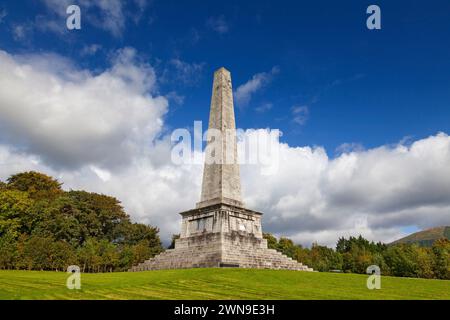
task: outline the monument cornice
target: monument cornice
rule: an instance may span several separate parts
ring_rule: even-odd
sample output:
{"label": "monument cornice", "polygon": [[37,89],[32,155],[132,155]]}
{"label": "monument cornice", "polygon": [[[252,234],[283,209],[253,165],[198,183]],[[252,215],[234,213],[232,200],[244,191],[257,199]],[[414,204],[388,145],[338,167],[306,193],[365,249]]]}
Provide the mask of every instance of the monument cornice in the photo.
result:
{"label": "monument cornice", "polygon": [[263,213],[249,209],[239,206],[237,206],[225,203],[217,203],[215,204],[211,204],[211,205],[193,209],[181,212],[179,214],[184,217],[194,215],[199,215],[219,210],[227,210],[239,213],[250,215],[257,215],[262,217]]}

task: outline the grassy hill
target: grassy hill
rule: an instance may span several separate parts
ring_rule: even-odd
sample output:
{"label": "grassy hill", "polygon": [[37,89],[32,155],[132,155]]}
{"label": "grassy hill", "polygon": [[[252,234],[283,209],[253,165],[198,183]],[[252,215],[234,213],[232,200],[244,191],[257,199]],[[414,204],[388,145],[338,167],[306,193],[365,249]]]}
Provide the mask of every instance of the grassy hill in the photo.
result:
{"label": "grassy hill", "polygon": [[65,285],[68,274],[61,272],[19,271],[0,271],[0,299],[450,299],[450,281],[387,277],[382,277],[381,290],[368,290],[366,286],[366,275],[268,270],[236,269],[187,269],[126,273],[81,274],[82,290],[68,290]]}
{"label": "grassy hill", "polygon": [[437,227],[417,232],[393,242],[391,244],[411,243],[415,243],[421,246],[432,247],[433,242],[441,238],[446,238],[450,240],[450,226],[440,226],[442,227]]}

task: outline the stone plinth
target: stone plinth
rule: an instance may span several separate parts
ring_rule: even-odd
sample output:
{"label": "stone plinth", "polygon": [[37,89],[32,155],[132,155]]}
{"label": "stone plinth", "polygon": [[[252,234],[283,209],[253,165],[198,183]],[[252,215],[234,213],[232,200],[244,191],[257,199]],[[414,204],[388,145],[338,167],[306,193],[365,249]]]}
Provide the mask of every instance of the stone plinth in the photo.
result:
{"label": "stone plinth", "polygon": [[182,217],[182,225],[181,229],[180,240],[185,238],[203,234],[206,233],[227,232],[236,231],[251,235],[257,238],[262,238],[261,218],[262,214],[245,208],[231,205],[224,203],[221,203],[195,209],[180,213]]}
{"label": "stone plinth", "polygon": [[175,248],[167,251],[134,267],[129,271],[139,271],[163,269],[225,267],[283,269],[289,270],[310,271],[313,270],[273,249],[267,249],[267,240],[262,238],[261,225],[261,213],[238,207],[222,204],[216,204],[208,207],[200,208],[181,213],[183,218],[182,225],[182,232],[180,238],[175,241]]}

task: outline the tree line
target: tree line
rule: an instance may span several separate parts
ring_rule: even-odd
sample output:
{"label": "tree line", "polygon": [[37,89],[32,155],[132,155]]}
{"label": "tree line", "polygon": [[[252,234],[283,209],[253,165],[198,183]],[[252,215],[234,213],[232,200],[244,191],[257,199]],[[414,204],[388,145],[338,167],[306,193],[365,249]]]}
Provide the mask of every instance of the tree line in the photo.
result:
{"label": "tree line", "polygon": [[82,272],[122,271],[163,251],[157,228],[149,225],[131,222],[130,218],[116,198],[105,195],[83,191],[64,191],[61,187],[61,183],[52,177],[36,172],[25,172],[10,176],[5,182],[0,182],[0,269],[52,270],[64,270],[70,265],[79,265]]}
{"label": "tree line", "polygon": [[[51,270],[59,271],[64,270],[70,265],[79,265],[82,272],[100,272],[123,271],[163,251],[158,228],[140,223],[132,223],[129,216],[116,198],[105,195],[83,191],[64,191],[59,181],[44,174],[32,171],[12,175],[4,182],[0,182],[0,269]],[[358,273],[365,273],[368,266],[373,265],[379,266],[383,275],[443,279],[450,279],[450,241],[445,238],[435,241],[432,247],[422,247],[412,244],[387,245],[368,241],[362,237],[339,238],[335,249],[315,244],[310,248],[303,247],[284,237],[278,239],[269,233],[265,233],[269,248],[275,249],[319,271],[336,271]],[[178,236],[174,234],[171,247]]]}
{"label": "tree line", "polygon": [[266,232],[263,237],[267,239],[269,248],[275,249],[294,259],[307,265],[318,271],[332,271],[365,274],[368,266],[375,265],[380,267],[382,275],[436,279],[450,279],[450,241],[446,238],[436,240],[431,247],[421,247],[416,244],[405,244],[389,245],[371,242],[361,237],[339,238],[335,249],[314,244],[309,249],[296,244],[290,239],[282,237],[279,239]]}

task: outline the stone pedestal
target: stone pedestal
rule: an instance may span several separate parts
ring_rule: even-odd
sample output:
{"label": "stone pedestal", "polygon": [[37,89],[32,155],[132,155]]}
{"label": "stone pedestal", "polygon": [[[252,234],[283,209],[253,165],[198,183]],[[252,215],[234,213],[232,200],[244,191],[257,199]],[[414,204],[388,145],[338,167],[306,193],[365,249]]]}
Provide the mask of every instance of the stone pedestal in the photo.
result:
{"label": "stone pedestal", "polygon": [[283,269],[305,271],[313,270],[273,249],[267,249],[267,240],[262,238],[261,225],[261,213],[225,204],[217,204],[206,207],[195,209],[181,213],[182,217],[182,232],[180,238],[175,241],[175,249],[169,250],[132,268],[130,271],[139,271],[165,269],[225,267]]}
{"label": "stone pedestal", "polygon": [[233,231],[240,232],[246,235],[262,239],[261,218],[262,214],[245,208],[222,203],[194,209],[180,213],[182,217],[182,224],[179,242],[181,243],[184,238],[195,237],[206,233],[229,232]]}

